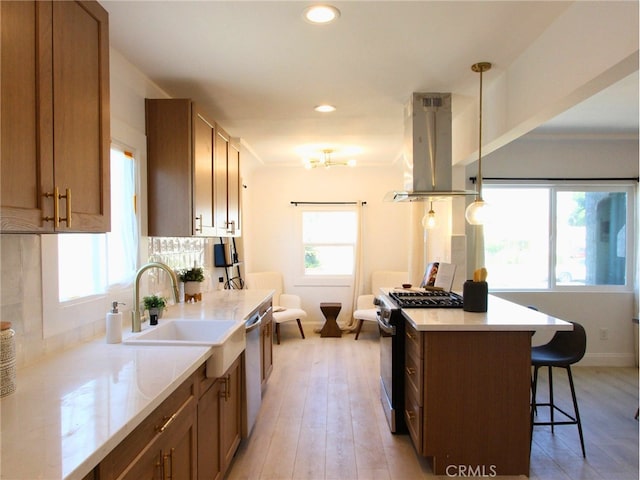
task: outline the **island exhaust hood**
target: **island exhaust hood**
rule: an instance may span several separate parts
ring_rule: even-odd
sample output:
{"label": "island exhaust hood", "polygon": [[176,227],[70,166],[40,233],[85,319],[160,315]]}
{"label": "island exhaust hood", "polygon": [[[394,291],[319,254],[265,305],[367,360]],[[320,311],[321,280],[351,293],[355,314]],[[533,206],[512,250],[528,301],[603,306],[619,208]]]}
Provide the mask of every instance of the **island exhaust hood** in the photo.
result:
{"label": "island exhaust hood", "polygon": [[391,191],[385,196],[386,200],[397,202],[416,201],[428,201],[443,197],[467,195],[476,195],[476,191],[452,190],[452,118],[450,93],[413,93],[410,101],[405,110],[405,129],[403,161],[405,167],[404,178],[404,191]]}

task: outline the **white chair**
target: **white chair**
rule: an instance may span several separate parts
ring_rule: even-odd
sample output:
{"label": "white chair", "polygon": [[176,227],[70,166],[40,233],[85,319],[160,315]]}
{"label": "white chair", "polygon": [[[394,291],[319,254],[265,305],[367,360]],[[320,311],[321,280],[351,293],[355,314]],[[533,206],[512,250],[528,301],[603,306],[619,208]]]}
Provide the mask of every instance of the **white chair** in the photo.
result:
{"label": "white chair", "polygon": [[374,303],[374,299],[380,292],[380,288],[387,287],[398,287],[407,282],[408,272],[390,271],[374,271],[371,277],[371,288],[373,293],[359,296],[356,303],[356,309],[353,314],[353,318],[358,322],[355,333],[355,340],[357,340],[364,322],[365,321],[377,322],[376,309]]}
{"label": "white chair", "polygon": [[273,301],[273,320],[275,324],[275,329],[277,344],[280,344],[280,324],[286,322],[295,320],[297,322],[302,338],[305,338],[301,320],[307,317],[307,313],[301,309],[301,301],[300,297],[296,295],[283,293],[283,278],[281,273],[277,272],[260,272],[247,274],[246,285],[248,289],[259,289],[274,290]]}

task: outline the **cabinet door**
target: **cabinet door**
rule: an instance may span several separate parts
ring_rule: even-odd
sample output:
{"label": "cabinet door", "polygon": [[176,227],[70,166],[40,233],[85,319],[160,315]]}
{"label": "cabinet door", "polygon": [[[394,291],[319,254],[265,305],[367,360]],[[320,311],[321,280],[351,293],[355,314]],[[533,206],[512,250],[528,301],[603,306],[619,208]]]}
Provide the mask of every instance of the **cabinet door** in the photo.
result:
{"label": "cabinet door", "polygon": [[214,194],[213,174],[214,164],[214,150],[215,128],[195,106],[193,106],[193,178],[194,190],[193,194],[194,202],[194,230],[196,235],[216,235],[213,216]]}
{"label": "cabinet door", "polygon": [[192,396],[177,413],[175,417],[167,419],[166,428],[162,433],[162,465],[163,479],[173,479],[196,480],[197,462],[197,400]]}
{"label": "cabinet door", "polygon": [[53,2],[53,126],[54,184],[65,197],[57,200],[60,206],[60,216],[67,220],[60,222],[59,231],[103,232],[110,230],[110,177],[109,57],[108,14],[97,2]]}
{"label": "cabinet door", "polygon": [[217,228],[218,236],[228,236],[227,213],[228,194],[227,181],[227,163],[230,139],[228,134],[218,125],[216,125],[215,157],[214,164],[215,203],[214,206],[215,216],[214,223]]}
{"label": "cabinet door", "polygon": [[221,379],[223,386],[223,397],[220,404],[220,447],[223,473],[228,468],[240,442],[241,430],[241,381],[240,358],[238,358],[229,370],[226,376]]}
{"label": "cabinet door", "polygon": [[194,218],[192,202],[192,114],[191,101],[187,99],[146,99],[147,173],[148,217],[148,236],[191,236],[194,232]]}
{"label": "cabinet door", "polygon": [[240,147],[239,142],[231,141],[228,149],[227,172],[227,188],[228,192],[227,209],[227,220],[229,233],[234,236],[241,236],[241,191],[242,193],[240,174]]}
{"label": "cabinet door", "polygon": [[[273,368],[273,328],[272,313],[270,309],[269,309],[263,318],[262,323],[262,331],[261,354],[262,363],[261,367],[262,375],[262,388],[264,389]],[[271,307],[270,303],[267,307]]]}
{"label": "cabinet door", "polygon": [[199,479],[204,480],[215,480],[221,477],[220,440],[220,419],[219,415],[220,409],[222,389],[222,382],[215,381],[200,398],[198,405],[198,443],[197,447],[198,475]]}
{"label": "cabinet door", "polygon": [[[1,200],[0,215],[2,231],[48,232],[53,230],[53,222],[43,222],[43,217],[53,213],[44,211],[45,205],[52,204],[42,197],[42,184],[47,189],[53,185],[53,165],[50,151],[38,149],[38,136],[51,137],[48,113],[37,106],[40,95],[44,104],[51,90],[50,83],[45,82],[47,69],[40,73],[41,65],[51,58],[51,42],[47,39],[51,32],[51,4],[40,2],[14,1],[1,1],[0,6],[1,41],[0,45],[1,75],[0,85],[2,126],[1,130],[0,161]],[[43,62],[38,63],[38,51]]]}
{"label": "cabinet door", "polygon": [[[109,166],[109,129],[108,14],[97,2],[1,2],[2,62],[1,98],[3,119],[0,162],[2,183],[1,210],[1,228],[3,232],[40,232],[63,231],[100,232],[109,231],[110,217]],[[61,197],[54,198],[54,188],[59,189]],[[61,210],[55,216],[54,206]],[[54,218],[63,219],[58,225]]]}

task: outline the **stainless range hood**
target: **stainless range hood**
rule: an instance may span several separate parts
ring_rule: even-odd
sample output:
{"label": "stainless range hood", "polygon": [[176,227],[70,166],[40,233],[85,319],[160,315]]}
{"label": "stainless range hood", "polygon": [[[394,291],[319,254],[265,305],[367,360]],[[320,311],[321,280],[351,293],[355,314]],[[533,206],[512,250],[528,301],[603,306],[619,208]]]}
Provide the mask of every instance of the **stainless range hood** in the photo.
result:
{"label": "stainless range hood", "polygon": [[405,131],[403,161],[405,166],[404,181],[404,191],[389,192],[384,199],[397,202],[434,200],[440,197],[447,197],[463,195],[475,195],[476,191],[452,190],[452,118],[450,93],[413,93],[410,101],[405,110]]}

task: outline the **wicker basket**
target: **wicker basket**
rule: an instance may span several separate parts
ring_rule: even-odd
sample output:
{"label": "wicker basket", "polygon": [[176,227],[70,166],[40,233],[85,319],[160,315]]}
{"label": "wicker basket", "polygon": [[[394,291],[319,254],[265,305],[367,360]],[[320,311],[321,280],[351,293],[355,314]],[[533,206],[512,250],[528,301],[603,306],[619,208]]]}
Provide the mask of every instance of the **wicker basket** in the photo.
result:
{"label": "wicker basket", "polygon": [[13,393],[16,389],[16,359],[15,336],[15,332],[11,327],[11,322],[1,322],[0,327],[0,398]]}

